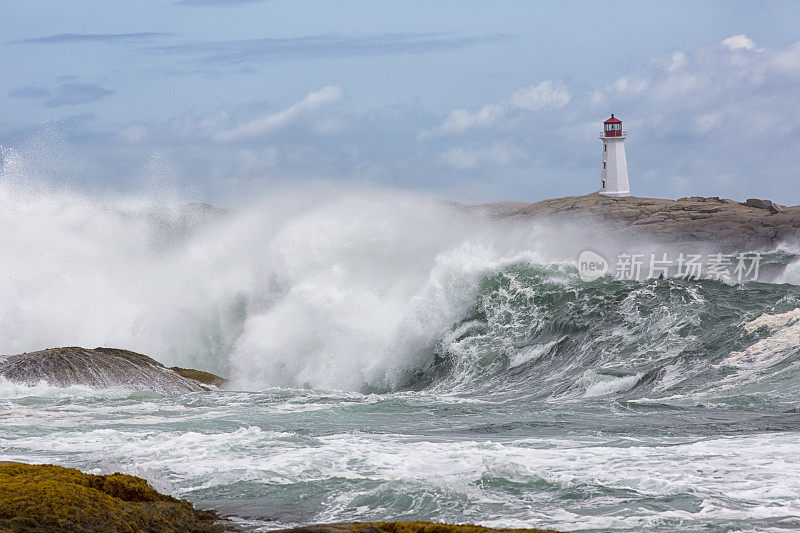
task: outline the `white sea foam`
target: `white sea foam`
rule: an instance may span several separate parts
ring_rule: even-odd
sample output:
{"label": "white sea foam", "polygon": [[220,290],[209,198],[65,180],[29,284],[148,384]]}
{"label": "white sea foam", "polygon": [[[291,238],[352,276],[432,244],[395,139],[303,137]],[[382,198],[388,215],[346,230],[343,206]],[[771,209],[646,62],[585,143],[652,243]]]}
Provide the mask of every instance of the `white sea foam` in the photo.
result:
{"label": "white sea foam", "polygon": [[516,262],[572,261],[588,238],[577,229],[574,240],[562,238],[571,229],[559,226],[557,239],[547,228],[528,223],[503,224],[466,215],[465,210],[411,193],[371,190],[361,191],[297,189],[264,195],[225,213],[197,206],[165,207],[145,196],[112,198],[86,195],[46,186],[17,153],[6,152],[0,183],[0,233],[3,237],[3,252],[0,256],[0,283],[0,349],[8,354],[66,345],[121,347],[145,353],[168,365],[194,366],[231,376],[235,387],[254,389],[274,385],[356,390],[368,385],[391,388],[411,370],[424,370],[432,363],[430,345],[441,338],[473,303],[483,277]]}
{"label": "white sea foam", "polygon": [[509,367],[512,368],[537,359],[549,353],[553,347],[564,339],[564,336],[562,338],[549,342],[526,347],[515,354],[512,357],[509,363]]}
{"label": "white sea foam", "polygon": [[[565,530],[630,528],[636,530],[668,525],[674,519],[702,522],[800,516],[800,506],[794,496],[800,488],[800,478],[794,465],[800,436],[797,432],[702,439],[628,439],[624,445],[599,439],[526,438],[501,442],[429,439],[413,435],[340,433],[299,440],[295,434],[244,427],[232,431],[210,433],[115,430],[63,431],[51,436],[15,438],[15,449],[40,458],[70,457],[69,462],[101,464],[94,472],[120,471],[144,476],[162,490],[184,497],[233,485],[308,491],[309,487],[337,480],[324,499],[325,504],[317,516],[305,518],[313,522],[338,522],[396,512],[434,514],[443,520],[486,521],[491,509],[501,506],[504,513],[488,523],[495,526],[547,526]],[[558,498],[550,499],[545,495],[598,491],[617,491],[635,499],[693,498],[698,509],[651,510],[634,505],[621,514],[578,512]],[[402,501],[387,500],[387,494],[407,494]],[[504,483],[518,484],[527,490],[506,490]],[[256,499],[250,512],[258,512]]]}
{"label": "white sea foam", "polygon": [[797,308],[788,312],[777,314],[771,314],[765,313],[755,319],[744,324],[745,329],[751,332],[763,327],[773,330],[795,323],[800,317],[800,308]]}
{"label": "white sea foam", "polygon": [[586,397],[593,397],[628,391],[634,387],[642,377],[642,373],[635,375],[618,377],[594,375],[593,379],[589,379],[584,395]]}
{"label": "white sea foam", "polygon": [[787,354],[791,355],[795,354],[800,343],[800,308],[777,314],[766,313],[742,325],[747,331],[753,332],[763,328],[769,330],[769,335],[759,340],[744,350],[732,352],[723,362],[729,365],[749,369],[765,368],[784,358]]}

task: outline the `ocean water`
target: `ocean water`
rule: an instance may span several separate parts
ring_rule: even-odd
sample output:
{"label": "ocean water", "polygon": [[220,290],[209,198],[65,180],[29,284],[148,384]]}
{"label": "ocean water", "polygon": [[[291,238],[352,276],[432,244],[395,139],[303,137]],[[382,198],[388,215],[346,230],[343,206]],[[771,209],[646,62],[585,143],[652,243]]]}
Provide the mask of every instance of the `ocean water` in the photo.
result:
{"label": "ocean water", "polygon": [[588,247],[609,257],[621,251],[665,249],[646,240],[617,242],[592,223],[553,226],[523,220],[512,223],[473,216],[439,201],[397,191],[287,190],[262,195],[224,211],[200,206],[166,206],[148,196],[103,197],[44,187],[27,178],[32,172],[7,152],[0,188],[0,353],[8,354],[66,345],[121,347],[146,353],[166,364],[208,369],[232,378],[226,390],[173,396],[147,392],[0,382],[0,460],[54,463],[96,473],[124,472],[144,477],[156,488],[228,516],[244,527],[263,530],[320,522],[410,519],[476,523],[500,527],[549,527],[570,531],[786,531],[800,528],[800,255],[789,246],[766,254],[758,281],[660,279],[581,281],[574,259]]}

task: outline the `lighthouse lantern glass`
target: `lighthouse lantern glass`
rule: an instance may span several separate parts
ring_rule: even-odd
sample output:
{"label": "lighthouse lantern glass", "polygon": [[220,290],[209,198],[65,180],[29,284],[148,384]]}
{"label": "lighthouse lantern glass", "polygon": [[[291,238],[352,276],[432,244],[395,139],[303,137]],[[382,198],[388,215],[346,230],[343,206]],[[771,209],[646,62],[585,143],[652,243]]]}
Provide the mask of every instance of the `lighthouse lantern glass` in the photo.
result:
{"label": "lighthouse lantern glass", "polygon": [[604,123],[604,135],[607,137],[617,137],[622,135],[622,127],[620,121],[615,123]]}

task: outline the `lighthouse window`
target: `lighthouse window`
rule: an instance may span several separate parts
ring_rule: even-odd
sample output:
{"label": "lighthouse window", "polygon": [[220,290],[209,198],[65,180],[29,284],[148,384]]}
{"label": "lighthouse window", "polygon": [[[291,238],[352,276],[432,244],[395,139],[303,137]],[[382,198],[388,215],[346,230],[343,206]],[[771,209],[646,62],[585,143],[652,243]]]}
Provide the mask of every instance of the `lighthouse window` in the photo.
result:
{"label": "lighthouse window", "polygon": [[604,160],[603,165],[604,170],[606,167],[606,163]]}
{"label": "lighthouse window", "polygon": [[607,150],[607,146],[608,145],[604,144],[604,152],[608,151]]}

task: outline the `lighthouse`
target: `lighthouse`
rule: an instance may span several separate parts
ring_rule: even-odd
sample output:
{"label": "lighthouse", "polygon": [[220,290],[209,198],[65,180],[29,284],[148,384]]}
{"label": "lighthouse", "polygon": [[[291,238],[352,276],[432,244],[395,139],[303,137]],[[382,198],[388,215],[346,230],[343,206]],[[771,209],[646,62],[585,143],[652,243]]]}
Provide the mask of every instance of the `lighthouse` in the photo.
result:
{"label": "lighthouse", "polygon": [[627,167],[624,143],[628,133],[622,130],[622,122],[611,113],[611,118],[605,121],[603,133],[599,138],[603,143],[601,182],[600,195],[617,197],[630,196]]}

